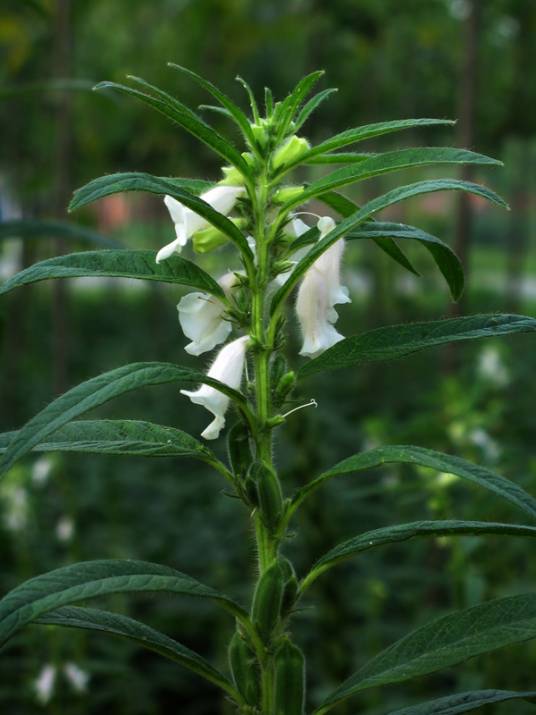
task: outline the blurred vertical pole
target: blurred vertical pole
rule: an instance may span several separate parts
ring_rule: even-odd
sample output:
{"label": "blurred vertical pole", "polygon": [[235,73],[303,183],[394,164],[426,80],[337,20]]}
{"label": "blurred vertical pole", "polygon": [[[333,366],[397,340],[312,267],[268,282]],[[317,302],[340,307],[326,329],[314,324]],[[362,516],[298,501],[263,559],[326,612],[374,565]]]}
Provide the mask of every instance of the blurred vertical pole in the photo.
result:
{"label": "blurred vertical pole", "polygon": [[[54,215],[59,219],[64,218],[71,188],[72,117],[72,94],[67,90],[59,94],[55,117],[56,126],[54,156],[55,179],[53,205]],[[63,392],[66,386],[67,325],[67,315],[66,306],[68,298],[68,287],[65,281],[55,281],[53,288],[53,387],[56,394]],[[71,76],[72,51],[71,0],[56,0],[56,9],[54,21],[54,54],[53,73],[56,78],[67,79]],[[65,243],[63,239],[57,239],[54,252],[59,255],[65,253]]]}
{"label": "blurred vertical pole", "polygon": [[520,139],[514,144],[511,160],[513,168],[510,191],[511,198],[510,202],[512,210],[509,216],[509,226],[506,237],[507,243],[507,297],[508,309],[513,312],[517,312],[520,308],[523,289],[524,266],[528,250],[528,237],[529,229],[528,212],[529,198],[531,186],[531,164],[530,143]]}
{"label": "blurred vertical pole", "polygon": [[[463,148],[473,148],[477,86],[479,37],[481,18],[481,0],[466,0],[468,7],[468,15],[465,21],[463,55],[459,85],[458,112],[458,144]],[[473,214],[469,195],[461,192],[457,204],[454,249],[461,261],[467,275],[469,267],[471,236],[473,225]],[[474,173],[472,165],[464,165],[461,171],[461,179],[471,182]],[[452,305],[451,315],[460,315],[463,311],[465,299]]]}

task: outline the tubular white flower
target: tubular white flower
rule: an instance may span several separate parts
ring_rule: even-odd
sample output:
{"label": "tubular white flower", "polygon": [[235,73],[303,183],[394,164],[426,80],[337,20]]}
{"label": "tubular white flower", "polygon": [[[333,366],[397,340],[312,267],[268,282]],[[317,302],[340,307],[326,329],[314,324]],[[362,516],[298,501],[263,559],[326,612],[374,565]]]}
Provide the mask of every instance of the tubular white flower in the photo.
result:
{"label": "tubular white flower", "polygon": [[[310,357],[315,357],[344,338],[334,327],[339,316],[333,306],[351,302],[347,288],[340,284],[340,265],[345,244],[344,239],[340,239],[319,257],[307,271],[299,288],[296,305],[296,310],[302,331],[303,337],[303,345],[299,354]],[[326,235],[335,227],[335,222],[329,217],[322,217],[318,222],[317,226],[320,232],[320,238]]]}
{"label": "tubular white flower", "polygon": [[[157,264],[168,258],[175,252],[179,253],[190,237],[198,231],[211,225],[206,219],[182,204],[171,196],[166,195],[164,201],[174,223],[177,239],[163,247],[157,254],[156,259]],[[200,198],[221,214],[226,215],[231,212],[239,196],[245,192],[244,187],[218,185],[201,194]]]}
{"label": "tubular white flower", "polygon": [[[209,377],[216,379],[233,389],[238,390],[242,381],[247,345],[249,337],[243,336],[227,344],[221,349],[212,365],[207,373]],[[200,435],[207,440],[216,439],[225,425],[225,415],[231,398],[209,385],[204,384],[196,391],[180,390],[185,395],[195,404],[201,405],[214,415],[214,419]]]}
{"label": "tubular white flower", "polygon": [[[212,349],[226,340],[232,329],[231,323],[224,319],[225,305],[217,298],[207,293],[193,292],[184,296],[177,305],[180,325],[184,333],[192,342],[184,347],[189,354],[197,356]],[[238,284],[235,273],[228,272],[217,281],[223,289],[228,296]]]}

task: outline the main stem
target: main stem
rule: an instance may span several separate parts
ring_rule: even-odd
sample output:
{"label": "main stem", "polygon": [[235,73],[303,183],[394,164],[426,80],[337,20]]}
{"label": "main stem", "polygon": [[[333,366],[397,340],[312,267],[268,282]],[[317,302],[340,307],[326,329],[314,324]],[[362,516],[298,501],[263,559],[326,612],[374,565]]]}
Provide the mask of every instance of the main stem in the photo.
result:
{"label": "main stem", "polygon": [[[271,414],[271,391],[269,361],[274,345],[269,342],[265,317],[265,297],[270,275],[270,262],[266,214],[268,195],[268,184],[266,175],[262,173],[258,180],[256,188],[256,197],[254,214],[257,257],[257,271],[253,285],[252,306],[252,334],[255,340],[254,369],[257,432],[256,437],[257,459],[272,468],[272,436],[269,421]],[[277,556],[278,542],[265,526],[258,512],[255,516],[255,530],[258,559],[259,579]],[[274,706],[273,655],[266,652],[260,665],[261,671],[261,685],[262,715],[272,715]]]}

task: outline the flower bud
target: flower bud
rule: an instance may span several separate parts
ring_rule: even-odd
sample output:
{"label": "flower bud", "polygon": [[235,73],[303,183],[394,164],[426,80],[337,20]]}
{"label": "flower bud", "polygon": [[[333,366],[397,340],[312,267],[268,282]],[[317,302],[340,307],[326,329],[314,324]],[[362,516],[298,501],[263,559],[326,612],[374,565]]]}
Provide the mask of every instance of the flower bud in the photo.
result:
{"label": "flower bud", "polygon": [[244,178],[242,174],[236,167],[232,166],[225,166],[221,168],[224,175],[224,179],[217,183],[222,186],[244,186]]}
{"label": "flower bud", "polygon": [[276,169],[282,168],[289,164],[293,164],[298,161],[301,157],[309,151],[310,145],[308,141],[303,137],[299,137],[296,135],[291,135],[275,152],[273,158],[273,168]]}
{"label": "flower bud", "polygon": [[282,204],[287,202],[292,201],[300,196],[304,192],[304,187],[296,185],[294,186],[287,186],[283,187],[276,192],[273,198],[275,204]]}
{"label": "flower bud", "polygon": [[250,433],[247,425],[242,422],[237,422],[229,431],[227,439],[227,445],[229,462],[235,476],[240,480],[244,479],[252,462],[252,458],[250,442]]}
{"label": "flower bud", "polygon": [[272,531],[276,529],[279,523],[283,509],[283,498],[279,480],[273,469],[261,462],[256,462],[250,466],[249,475],[255,480],[257,487],[257,491],[258,501],[261,517],[266,527]]}
{"label": "flower bud", "polygon": [[251,131],[258,145],[262,148],[266,146],[269,140],[268,124],[265,120],[261,118],[258,123],[254,123],[250,124]]}
{"label": "flower bud", "polygon": [[274,393],[274,401],[277,405],[281,405],[289,394],[294,388],[296,384],[296,373],[293,371],[289,371],[281,377],[276,385]]}
{"label": "flower bud", "polygon": [[[192,242],[194,250],[197,253],[202,254],[210,252],[226,244],[229,240],[228,236],[213,226],[208,226],[208,227],[196,232],[192,237]],[[231,221],[239,228],[245,223],[244,219],[237,218]]]}

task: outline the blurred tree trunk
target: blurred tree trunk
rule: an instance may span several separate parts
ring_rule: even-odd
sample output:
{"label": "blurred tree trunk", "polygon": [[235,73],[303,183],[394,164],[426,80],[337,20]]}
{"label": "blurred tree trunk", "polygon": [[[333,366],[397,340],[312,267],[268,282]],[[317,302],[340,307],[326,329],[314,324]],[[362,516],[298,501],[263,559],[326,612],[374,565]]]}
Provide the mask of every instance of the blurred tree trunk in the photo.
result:
{"label": "blurred tree trunk", "polygon": [[[71,189],[72,120],[72,95],[68,90],[60,93],[55,116],[56,129],[54,166],[55,170],[55,179],[53,203],[54,216],[60,220],[65,218],[67,205]],[[67,319],[68,284],[63,280],[54,282],[53,291],[53,387],[56,394],[63,392],[66,386],[66,361],[68,336]],[[72,59],[72,35],[71,0],[56,0],[53,73],[55,77],[65,79],[70,78]],[[65,240],[57,239],[54,250],[57,255],[65,253]]]}
{"label": "blurred tree trunk", "polygon": [[[469,13],[465,22],[463,58],[461,69],[459,85],[458,126],[458,144],[465,148],[472,148],[474,141],[475,111],[477,92],[478,58],[479,38],[481,22],[481,0],[468,0]],[[454,242],[454,249],[461,261],[467,276],[469,268],[471,237],[473,226],[473,215],[470,196],[462,192],[458,198],[456,216],[456,230]],[[464,165],[461,171],[461,179],[468,181],[472,181],[474,173],[472,165]],[[452,305],[451,315],[458,315],[463,314],[466,298]]]}
{"label": "blurred tree trunk", "polygon": [[506,287],[508,309],[513,312],[517,312],[520,308],[522,300],[522,286],[525,262],[528,250],[528,205],[531,186],[527,184],[531,176],[532,163],[529,142],[521,140],[516,143],[513,161],[514,170],[512,174],[511,195],[510,203],[512,211],[509,215],[509,227],[507,233],[507,283]]}

